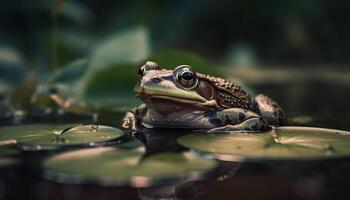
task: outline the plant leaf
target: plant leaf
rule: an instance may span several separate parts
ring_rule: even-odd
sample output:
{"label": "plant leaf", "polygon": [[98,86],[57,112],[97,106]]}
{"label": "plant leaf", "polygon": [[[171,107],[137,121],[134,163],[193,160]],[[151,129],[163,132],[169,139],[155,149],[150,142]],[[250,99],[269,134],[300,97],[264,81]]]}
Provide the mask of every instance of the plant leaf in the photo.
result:
{"label": "plant leaf", "polygon": [[49,179],[58,180],[67,183],[77,182],[82,183],[86,182],[91,183],[96,183],[104,185],[130,185],[140,187],[151,186],[153,181],[160,181],[166,179],[185,177],[192,173],[202,173],[214,168],[217,164],[214,160],[198,157],[193,154],[173,153],[163,153],[157,154],[141,159],[144,151],[144,148],[131,149],[127,149],[115,147],[102,147],[100,148],[87,149],[72,151],[56,155],[44,161],[43,166],[46,171],[46,177]]}
{"label": "plant leaf", "polygon": [[343,157],[350,157],[350,134],[349,132],[318,128],[298,127],[279,127],[272,131],[260,133],[243,133],[221,134],[194,134],[182,137],[178,139],[179,144],[192,149],[217,155],[218,159],[225,159],[253,161],[276,160],[284,160],[327,159]]}
{"label": "plant leaf", "polygon": [[[42,124],[40,125],[30,125],[3,127],[0,130],[0,141],[12,140],[16,140],[22,149],[27,150],[57,149],[62,147],[87,146],[101,145],[105,142],[117,139],[123,136],[123,132],[117,128],[105,126],[98,125],[94,125],[76,126],[70,124],[56,125],[50,125]],[[64,131],[69,128],[70,130]]]}

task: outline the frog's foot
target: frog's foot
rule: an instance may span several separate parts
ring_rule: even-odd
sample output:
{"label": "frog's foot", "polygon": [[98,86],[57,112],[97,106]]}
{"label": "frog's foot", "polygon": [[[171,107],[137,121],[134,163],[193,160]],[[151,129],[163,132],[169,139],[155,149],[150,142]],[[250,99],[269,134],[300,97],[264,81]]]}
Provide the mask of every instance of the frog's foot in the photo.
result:
{"label": "frog's foot", "polygon": [[259,117],[255,118],[251,118],[244,121],[238,124],[234,125],[227,125],[220,127],[214,128],[209,130],[208,132],[260,132],[267,129],[269,127],[267,123],[263,118]]}
{"label": "frog's foot", "polygon": [[255,97],[255,101],[257,102],[259,110],[261,114],[270,125],[279,126],[287,124],[287,120],[285,115],[281,107],[274,101],[268,97],[264,95],[260,94]]}
{"label": "frog's foot", "polygon": [[137,128],[135,114],[132,112],[127,112],[122,121],[122,127],[125,129],[135,131],[137,130]]}
{"label": "frog's foot", "polygon": [[140,116],[142,116],[146,110],[146,106],[145,104],[141,104],[141,105],[132,109],[128,112],[127,112],[122,120],[122,126],[123,128],[128,130],[137,131],[139,127],[140,123],[138,119],[140,119]]}
{"label": "frog's foot", "polygon": [[216,115],[217,120],[219,120],[221,126],[213,129],[209,130],[209,132],[229,132],[233,131],[235,132],[239,131],[248,132],[259,132],[267,129],[269,126],[266,120],[261,116],[254,112],[245,109],[239,108],[229,108],[231,109],[226,109],[218,112]]}

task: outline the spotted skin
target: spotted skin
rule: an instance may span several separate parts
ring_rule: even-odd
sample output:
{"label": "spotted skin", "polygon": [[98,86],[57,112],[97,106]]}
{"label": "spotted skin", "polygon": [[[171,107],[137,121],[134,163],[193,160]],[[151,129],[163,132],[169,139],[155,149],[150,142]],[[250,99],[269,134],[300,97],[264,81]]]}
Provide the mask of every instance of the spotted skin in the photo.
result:
{"label": "spotted skin", "polygon": [[253,98],[248,94],[237,84],[232,82],[232,81],[216,77],[213,77],[208,75],[197,73],[197,75],[202,81],[206,81],[210,84],[215,88],[215,93],[214,98],[220,106],[220,107],[225,108],[242,108],[251,110],[256,112],[257,110],[256,104]]}
{"label": "spotted skin", "polygon": [[269,127],[263,118],[259,117],[261,118],[254,118],[248,119],[238,124],[232,125],[227,125],[220,127],[211,129],[207,132],[260,132],[269,128]]}
{"label": "spotted skin", "polygon": [[277,126],[285,125],[287,122],[286,116],[285,116],[283,111],[281,107],[274,101],[265,95],[260,94],[255,97],[255,101],[257,102],[259,111],[260,113],[266,120],[270,125]]}
{"label": "spotted skin", "polygon": [[268,129],[269,126],[265,119],[261,116],[256,113],[246,109],[238,108],[231,108],[229,109],[225,109],[221,111],[218,112],[216,116],[219,121],[223,122],[221,127],[214,128],[209,131],[210,132],[221,132],[242,131],[257,132]]}
{"label": "spotted skin", "polygon": [[[228,129],[236,130],[240,129],[248,131],[255,131],[264,130],[270,125],[274,126],[278,126],[285,125],[287,121],[283,111],[279,105],[274,101],[268,97],[264,95],[260,94],[254,97],[251,96],[244,91],[240,86],[233,82],[228,80],[203,74],[196,73],[203,80],[205,80],[212,84],[215,89],[215,98],[220,107],[226,108],[225,110],[218,112],[218,116],[220,116],[220,113],[226,113],[226,117],[222,117],[218,119],[212,120],[217,122],[219,120],[224,127],[220,127],[212,130],[220,131],[218,130],[230,130]],[[249,120],[249,122],[243,122],[248,119],[244,116],[248,114],[254,113],[255,117],[254,119]],[[228,120],[227,115],[231,115],[230,119],[235,118],[237,120]]]}

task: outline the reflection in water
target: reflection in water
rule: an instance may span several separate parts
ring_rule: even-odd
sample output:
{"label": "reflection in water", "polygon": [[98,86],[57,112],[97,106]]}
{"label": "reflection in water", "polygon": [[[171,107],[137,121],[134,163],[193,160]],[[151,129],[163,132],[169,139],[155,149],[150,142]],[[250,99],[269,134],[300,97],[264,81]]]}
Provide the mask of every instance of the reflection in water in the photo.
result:
{"label": "reflection in water", "polygon": [[204,194],[207,189],[213,185],[226,180],[232,178],[240,167],[241,166],[239,163],[231,162],[221,162],[217,168],[213,171],[205,178],[201,180],[193,180],[189,179],[185,181],[181,181],[172,184],[168,184],[145,188],[139,188],[138,193],[140,198],[145,200],[152,199],[191,199],[195,198],[200,195]]}
{"label": "reflection in water", "polygon": [[[321,192],[320,188],[324,187],[324,178],[320,179],[319,175],[325,172],[315,172],[315,166],[321,169],[322,162],[306,162],[295,165],[291,165],[287,163],[256,163],[246,165],[243,171],[247,170],[248,172],[244,178],[238,176],[237,180],[234,176],[239,168],[241,170],[241,164],[237,162],[221,161],[218,167],[202,179],[198,180],[186,179],[178,180],[175,182],[165,184],[160,183],[156,186],[137,189],[140,199],[190,199],[206,197],[214,197],[218,195],[219,199],[227,195],[232,196],[238,193],[242,197],[251,197],[255,198],[260,195],[244,193],[240,190],[234,190],[233,187],[241,187],[240,182],[244,185],[243,189],[247,192],[247,187],[250,181],[256,187],[260,184],[264,184],[265,181],[270,184],[281,184],[280,187],[287,193],[293,193],[294,197],[300,197],[313,199],[321,196]],[[164,151],[175,151],[177,152],[186,151],[186,149],[179,147],[175,140],[189,134],[182,130],[178,131],[162,129],[147,130],[137,136],[146,146],[148,155]],[[276,174],[276,176],[271,178],[265,177],[260,174]],[[329,137],[336,137],[340,131],[330,133]],[[266,187],[261,187],[264,188],[256,193],[265,194]],[[209,148],[210,144],[205,144],[201,139],[204,148]],[[278,195],[285,197],[285,193],[276,191]],[[250,175],[256,170],[261,171],[254,176]],[[317,138],[313,138],[313,143],[322,136],[317,134]],[[315,131],[327,131],[331,130],[315,129]],[[301,129],[304,131],[310,131],[314,129]],[[230,146],[226,146],[224,149],[229,150]],[[323,165],[327,166],[327,162],[323,162]],[[345,139],[340,138],[343,143]],[[225,194],[221,196],[220,191]],[[310,176],[304,175],[310,173]],[[231,145],[231,149],[234,147]]]}
{"label": "reflection in water", "polygon": [[146,151],[145,156],[150,155],[162,152],[182,152],[186,150],[188,150],[187,149],[177,144],[176,139],[189,133],[188,132],[188,131],[180,129],[149,129],[145,128],[135,134],[134,136],[143,143],[146,147]]}
{"label": "reflection in water", "polygon": [[[206,174],[206,176],[200,177],[188,177],[174,180],[173,182],[161,183],[155,184],[156,186],[141,188],[138,189],[138,194],[141,199],[183,199],[194,198],[203,193],[212,185],[228,179],[232,177],[240,167],[240,163],[234,162],[220,162],[218,167],[214,170]],[[145,129],[134,135],[146,145],[146,152],[145,157],[162,152],[185,152],[187,149],[178,145],[176,139],[189,133],[183,130],[155,129]]]}

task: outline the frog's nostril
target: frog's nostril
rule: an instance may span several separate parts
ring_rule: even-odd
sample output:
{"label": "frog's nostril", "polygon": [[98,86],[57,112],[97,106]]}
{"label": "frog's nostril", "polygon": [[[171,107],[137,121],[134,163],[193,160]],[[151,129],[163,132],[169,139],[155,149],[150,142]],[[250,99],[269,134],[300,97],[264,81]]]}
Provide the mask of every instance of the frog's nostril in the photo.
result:
{"label": "frog's nostril", "polygon": [[152,77],[152,81],[156,83],[162,82],[161,81],[162,79],[158,77],[154,77],[153,79]]}

